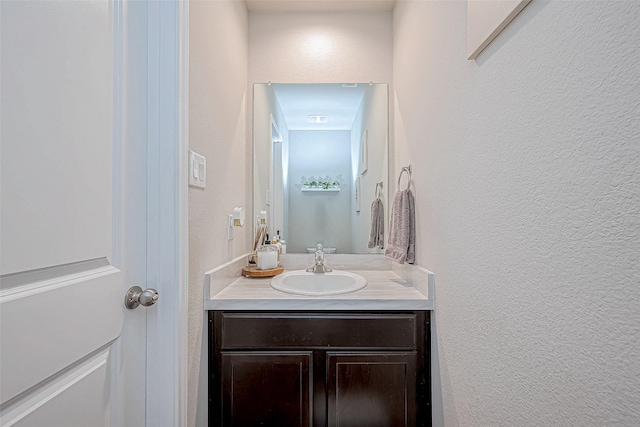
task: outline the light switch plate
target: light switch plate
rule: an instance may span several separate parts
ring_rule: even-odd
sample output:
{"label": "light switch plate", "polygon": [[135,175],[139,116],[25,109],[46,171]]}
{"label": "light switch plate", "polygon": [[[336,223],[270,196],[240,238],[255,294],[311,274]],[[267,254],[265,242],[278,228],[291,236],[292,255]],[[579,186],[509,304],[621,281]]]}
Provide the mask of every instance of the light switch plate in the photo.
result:
{"label": "light switch plate", "polygon": [[194,152],[189,149],[189,185],[195,187],[201,188],[205,188],[206,184],[206,159],[205,157]]}

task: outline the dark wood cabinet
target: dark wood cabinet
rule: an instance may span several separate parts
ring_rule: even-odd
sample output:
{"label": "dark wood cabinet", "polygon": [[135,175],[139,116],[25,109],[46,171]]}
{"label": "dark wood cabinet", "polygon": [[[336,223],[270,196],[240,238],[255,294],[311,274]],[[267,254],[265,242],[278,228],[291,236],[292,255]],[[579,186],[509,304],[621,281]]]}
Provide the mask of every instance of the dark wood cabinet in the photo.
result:
{"label": "dark wood cabinet", "polygon": [[223,424],[229,426],[309,426],[311,410],[310,403],[312,377],[311,364],[312,352],[266,352],[250,351],[248,352],[225,352],[221,354],[222,372],[222,390]]}
{"label": "dark wood cabinet", "polygon": [[429,362],[429,312],[322,312],[308,313],[238,312],[210,311],[209,420],[209,426],[303,426],[364,427],[431,426]]}
{"label": "dark wood cabinet", "polygon": [[359,426],[366,427],[416,426],[416,353],[371,353],[367,352],[357,353],[327,352],[327,392],[328,426],[333,427]]}

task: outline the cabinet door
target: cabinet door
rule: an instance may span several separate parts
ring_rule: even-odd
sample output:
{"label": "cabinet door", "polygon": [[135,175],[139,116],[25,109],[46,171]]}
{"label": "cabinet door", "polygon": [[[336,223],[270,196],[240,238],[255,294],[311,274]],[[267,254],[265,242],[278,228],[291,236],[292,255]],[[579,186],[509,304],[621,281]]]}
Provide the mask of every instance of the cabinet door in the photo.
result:
{"label": "cabinet door", "polygon": [[364,352],[360,353],[327,352],[327,373],[328,427],[363,427],[416,426],[416,352]]}
{"label": "cabinet door", "polygon": [[224,426],[272,426],[276,427],[311,426],[312,377],[311,364],[312,352],[221,352],[222,370],[222,417]]}

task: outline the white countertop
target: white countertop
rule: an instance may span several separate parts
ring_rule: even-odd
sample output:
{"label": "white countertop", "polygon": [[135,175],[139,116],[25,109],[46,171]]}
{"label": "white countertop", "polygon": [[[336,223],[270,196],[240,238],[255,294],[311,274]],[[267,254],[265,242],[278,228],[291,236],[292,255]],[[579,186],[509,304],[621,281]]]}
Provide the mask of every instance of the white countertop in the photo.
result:
{"label": "white countertop", "polygon": [[308,296],[291,294],[272,289],[269,284],[271,278],[252,278],[240,277],[211,297],[205,300],[205,310],[319,310],[323,311],[334,310],[433,310],[433,300],[426,296],[408,282],[391,270],[348,270],[354,273],[360,274],[368,281],[367,286],[363,289],[349,294],[320,296]]}

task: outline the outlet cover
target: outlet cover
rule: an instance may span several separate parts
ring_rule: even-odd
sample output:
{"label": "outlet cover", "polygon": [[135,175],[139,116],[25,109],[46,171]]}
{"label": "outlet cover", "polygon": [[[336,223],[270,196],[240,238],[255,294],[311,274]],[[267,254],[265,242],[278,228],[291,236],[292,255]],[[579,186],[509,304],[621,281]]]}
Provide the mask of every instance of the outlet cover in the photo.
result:
{"label": "outlet cover", "polygon": [[227,240],[234,240],[233,215],[230,215],[228,216],[227,231]]}

